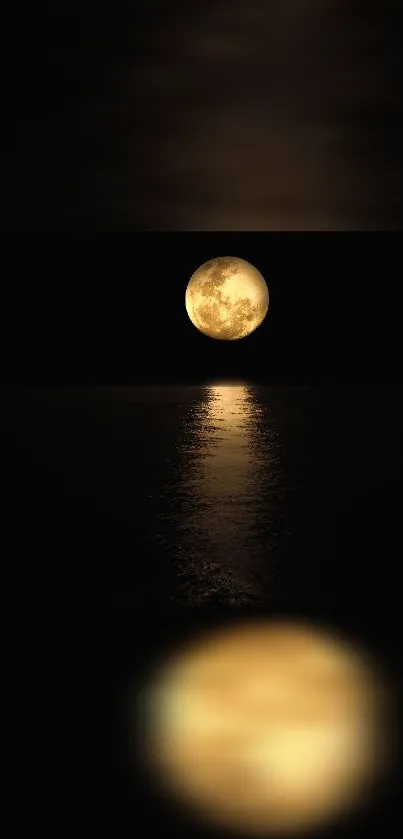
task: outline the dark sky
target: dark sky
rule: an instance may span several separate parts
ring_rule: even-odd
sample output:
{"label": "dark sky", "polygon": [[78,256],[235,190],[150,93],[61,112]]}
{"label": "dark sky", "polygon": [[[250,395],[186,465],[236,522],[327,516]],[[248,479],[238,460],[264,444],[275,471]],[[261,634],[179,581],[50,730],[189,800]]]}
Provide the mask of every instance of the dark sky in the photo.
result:
{"label": "dark sky", "polygon": [[[140,233],[45,237],[26,237],[17,249],[13,244],[3,249],[3,257],[9,266],[3,293],[3,380],[10,384],[61,384],[161,382],[189,382],[212,377],[230,376],[280,383],[351,383],[395,382],[400,380],[400,310],[398,305],[400,250],[398,234],[308,233],[263,234],[215,233]],[[270,292],[270,310],[263,324],[247,338],[233,342],[215,341],[201,334],[190,322],[185,307],[185,290],[190,277],[201,264],[214,256],[240,256],[255,265],[266,279]]]}
{"label": "dark sky", "polygon": [[24,32],[18,19],[8,86],[16,122],[10,152],[3,160],[8,189],[2,189],[3,229],[48,231],[166,229],[238,230],[385,229],[402,228],[402,131],[400,124],[402,59],[398,0],[351,2],[347,0],[250,0],[236,4],[227,0],[209,0],[187,4],[171,0],[152,0],[133,3],[123,0],[57,0],[42,19],[36,7],[29,19],[24,15]]}
{"label": "dark sky", "polygon": [[[348,239],[349,230],[401,229],[403,220],[403,135],[399,124],[401,55],[398,2],[369,3],[323,0],[182,3],[165,0],[131,3],[126,0],[59,0],[42,19],[37,11],[18,28],[13,67],[15,130],[11,154],[3,157],[2,228],[20,234],[4,243],[2,264],[7,265],[3,297],[6,382],[174,381],[226,375],[306,382],[393,377],[398,355],[394,300],[399,252],[394,255],[387,240]],[[191,274],[204,261],[219,254],[248,258],[264,274],[271,292],[270,314],[262,328],[236,345],[212,342],[197,333],[184,312],[184,291]],[[346,239],[262,235],[244,240],[240,231],[330,231],[347,230]],[[159,239],[146,231],[174,231]],[[180,231],[201,231],[193,238]],[[230,230],[234,235],[206,232]]]}

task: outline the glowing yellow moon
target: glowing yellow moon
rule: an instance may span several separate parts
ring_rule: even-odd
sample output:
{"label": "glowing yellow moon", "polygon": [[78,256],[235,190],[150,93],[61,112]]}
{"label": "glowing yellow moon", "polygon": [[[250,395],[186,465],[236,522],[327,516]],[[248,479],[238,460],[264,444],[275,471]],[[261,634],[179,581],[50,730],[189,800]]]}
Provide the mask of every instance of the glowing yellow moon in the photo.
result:
{"label": "glowing yellow moon", "polygon": [[269,293],[267,285],[262,275],[253,265],[238,257],[218,257],[208,261],[198,268],[191,278],[186,289],[185,306],[190,319],[196,328],[209,337],[222,340],[235,340],[245,337],[254,331],[263,321],[267,313],[269,305]]}
{"label": "glowing yellow moon", "polygon": [[382,719],[377,682],[373,670],[360,654],[344,642],[313,627],[279,621],[254,623],[218,631],[175,653],[153,678],[148,697],[149,724],[147,761],[170,798],[208,824],[254,836],[294,834],[313,829],[344,813],[371,794],[371,783],[382,761]]}

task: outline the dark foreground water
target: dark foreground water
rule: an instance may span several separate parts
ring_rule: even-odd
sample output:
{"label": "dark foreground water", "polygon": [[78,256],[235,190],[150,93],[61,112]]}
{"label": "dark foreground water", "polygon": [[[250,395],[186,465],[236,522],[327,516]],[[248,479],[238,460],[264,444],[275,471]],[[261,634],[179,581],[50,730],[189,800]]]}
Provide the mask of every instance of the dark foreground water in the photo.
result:
{"label": "dark foreground water", "polygon": [[121,593],[194,602],[217,598],[238,603],[270,594],[278,565],[299,538],[291,524],[299,516],[303,499],[303,462],[304,440],[303,389],[277,390],[240,386],[94,388],[75,390],[30,391],[13,396],[10,403],[10,427],[19,464],[14,485],[21,515],[18,527],[33,534],[40,560],[48,556],[51,574],[61,572],[66,584],[112,590]]}
{"label": "dark foreground water", "polygon": [[[151,834],[185,836],[201,836],[173,823],[140,778],[134,779],[128,755],[128,732],[123,707],[128,687],[170,644],[211,623],[253,613],[301,615],[352,634],[400,681],[402,651],[400,566],[401,562],[401,431],[400,388],[388,386],[338,388],[260,387],[244,383],[232,386],[91,388],[23,391],[3,394],[3,464],[2,555],[3,599],[11,609],[5,644],[13,648],[17,635],[23,640],[16,664],[23,677],[21,718],[41,739],[29,753],[43,755],[45,730],[51,726],[54,753],[48,763],[59,789],[61,765],[68,774],[60,814],[74,813],[79,789],[83,791],[78,815],[81,824],[83,805],[94,830],[108,821],[113,836],[132,837],[142,819]],[[367,836],[374,828],[380,836],[402,818],[400,786],[394,780],[381,808],[377,804],[344,836]],[[32,673],[26,670],[32,650]]]}
{"label": "dark foreground water", "polygon": [[53,585],[57,591],[91,593],[95,597],[113,594],[121,602],[243,605],[263,602],[296,609],[319,596],[330,607],[342,592],[345,604],[364,598],[370,604],[386,584],[385,571],[395,561],[400,499],[400,448],[399,389],[395,387],[264,387],[244,383],[177,387],[165,386],[33,390],[9,394],[4,398],[5,437],[12,465],[7,479],[12,535],[9,551],[21,585]]}

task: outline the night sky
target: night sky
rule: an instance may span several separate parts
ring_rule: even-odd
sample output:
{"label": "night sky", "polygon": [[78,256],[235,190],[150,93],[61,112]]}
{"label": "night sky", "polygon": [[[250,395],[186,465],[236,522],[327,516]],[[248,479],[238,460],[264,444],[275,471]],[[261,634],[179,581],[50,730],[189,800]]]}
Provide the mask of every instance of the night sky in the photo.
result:
{"label": "night sky", "polygon": [[[3,382],[9,384],[115,384],[200,382],[212,377],[233,377],[265,382],[339,384],[399,382],[400,335],[397,279],[400,251],[396,234],[251,234],[211,234],[151,233],[143,234],[80,237],[79,242],[65,235],[53,238],[51,246],[46,238],[28,239],[18,251],[12,244],[5,248],[9,260],[8,281],[3,291]],[[214,256],[239,256],[255,265],[265,278],[270,292],[270,308],[264,323],[248,337],[238,341],[215,341],[201,334],[192,324],[185,309],[185,290],[190,277],[201,264]],[[29,279],[22,287],[21,278]]]}
{"label": "night sky", "polygon": [[[401,249],[395,233],[403,227],[401,0],[272,0],[185,2],[162,0],[56,0],[42,18],[35,5],[29,13],[16,5],[15,24],[4,26],[10,52],[3,108],[11,106],[3,132],[11,147],[2,155],[1,231],[14,233],[2,241],[2,397],[7,408],[14,403],[9,390],[21,385],[164,384],[241,380],[259,383],[350,386],[399,382]],[[15,748],[25,778],[21,782],[26,810],[42,824],[49,799],[64,830],[68,818],[93,830],[96,821],[113,836],[133,836],[142,790],[134,803],[123,786],[127,781],[112,733],[123,672],[164,632],[160,612],[148,615],[148,636],[144,639],[142,616],[118,609],[108,579],[100,596],[98,576],[85,580],[88,559],[100,570],[114,567],[117,534],[131,558],[135,536],[110,509],[102,518],[78,484],[72,503],[64,499],[64,461],[42,472],[30,463],[30,430],[20,438],[4,432],[5,496],[3,540],[5,596],[13,609],[6,644],[22,643],[13,659],[22,681],[21,690],[10,680],[13,701],[22,703],[17,727],[23,742]],[[372,618],[378,630],[385,610],[387,643],[401,651],[399,626],[400,588],[392,567],[400,555],[400,451],[398,394],[382,399],[376,389],[365,396],[373,425],[356,434],[371,468],[372,429],[382,417],[379,448],[393,476],[349,514],[364,563],[372,559],[374,526],[379,552],[371,583],[382,595]],[[270,310],[263,324],[248,338],[233,342],[215,342],[196,331],[185,311],[185,290],[192,273],[209,258],[228,255],[247,259],[263,274],[270,291]],[[402,817],[399,793],[378,815],[377,834]],[[361,831],[342,834],[367,836],[374,825],[366,823]],[[38,795],[32,793],[33,779],[42,784]],[[359,597],[365,604],[365,573]],[[157,835],[167,836],[163,819]],[[36,443],[40,463],[42,435]]]}
{"label": "night sky", "polygon": [[[240,376],[271,381],[383,381],[394,376],[399,355],[395,300],[400,253],[390,238],[352,237],[351,230],[401,230],[403,183],[400,79],[401,64],[399,3],[349,3],[344,0],[230,3],[225,1],[188,4],[158,0],[150,2],[58,0],[42,19],[36,11],[18,36],[13,82],[21,82],[21,96],[12,95],[16,120],[11,153],[3,158],[2,227],[20,235],[3,243],[4,382],[40,384],[196,381],[211,376]],[[269,315],[262,327],[244,341],[229,344],[210,341],[196,332],[185,313],[184,294],[189,277],[205,260],[222,255],[240,256],[255,264],[265,277],[272,295]],[[293,236],[291,231],[347,231],[344,237]],[[242,235],[242,231],[273,231],[264,235]]]}
{"label": "night sky", "polygon": [[396,0],[351,3],[346,0],[281,0],[233,3],[225,0],[186,4],[168,0],[130,3],[125,0],[58,0],[42,19],[37,10],[24,19],[24,33],[18,23],[8,88],[15,122],[10,152],[4,160],[7,189],[2,189],[3,229],[47,231],[68,230],[132,231],[142,229],[223,230],[401,229],[403,219],[402,190],[401,68],[400,5]]}

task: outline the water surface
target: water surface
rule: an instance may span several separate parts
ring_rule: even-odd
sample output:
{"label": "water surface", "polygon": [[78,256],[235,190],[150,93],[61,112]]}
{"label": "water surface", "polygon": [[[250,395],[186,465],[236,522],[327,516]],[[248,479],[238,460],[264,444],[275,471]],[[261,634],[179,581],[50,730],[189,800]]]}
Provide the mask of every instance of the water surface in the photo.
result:
{"label": "water surface", "polygon": [[52,572],[61,567],[68,580],[125,593],[186,602],[224,601],[231,603],[259,599],[271,592],[278,562],[291,548],[290,526],[293,511],[302,503],[303,434],[301,388],[268,388],[241,384],[170,387],[131,387],[34,390],[14,394],[7,406],[10,434],[14,440],[20,471],[14,470],[15,490],[26,527],[41,544],[42,558],[51,557]]}
{"label": "water surface", "polygon": [[333,388],[259,386],[244,382],[185,386],[37,389],[15,392],[4,399],[5,438],[11,455],[8,481],[11,537],[8,555],[22,585],[102,597],[111,595],[139,606],[175,604],[224,604],[230,606],[261,603],[295,609],[321,603],[333,608],[374,611],[389,584],[398,518],[400,459],[399,389],[392,386]]}

